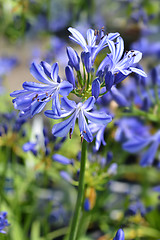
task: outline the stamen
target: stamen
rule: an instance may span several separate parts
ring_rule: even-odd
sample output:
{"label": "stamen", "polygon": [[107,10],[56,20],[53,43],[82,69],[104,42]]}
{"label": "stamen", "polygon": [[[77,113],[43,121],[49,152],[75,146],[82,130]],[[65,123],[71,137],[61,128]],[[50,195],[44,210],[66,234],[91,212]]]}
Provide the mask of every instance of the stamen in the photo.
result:
{"label": "stamen", "polygon": [[43,101],[47,98],[45,96],[43,99],[40,100]]}
{"label": "stamen", "polygon": [[32,102],[33,101],[38,97],[38,94],[36,94],[36,96],[32,98]]}
{"label": "stamen", "polygon": [[81,136],[81,143],[83,143],[84,136]]}
{"label": "stamen", "polygon": [[70,128],[69,135],[70,140],[71,139],[72,133],[72,128]]}
{"label": "stamen", "polygon": [[95,29],[94,34],[96,37],[97,33],[97,30]]}
{"label": "stamen", "polygon": [[48,96],[48,93],[46,91],[46,96]]}

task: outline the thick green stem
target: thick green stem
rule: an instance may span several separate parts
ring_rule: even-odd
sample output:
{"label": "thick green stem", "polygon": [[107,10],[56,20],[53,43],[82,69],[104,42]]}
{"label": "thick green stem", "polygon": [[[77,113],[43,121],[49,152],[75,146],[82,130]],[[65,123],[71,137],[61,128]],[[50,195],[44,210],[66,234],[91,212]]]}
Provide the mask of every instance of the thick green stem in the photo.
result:
{"label": "thick green stem", "polygon": [[80,172],[79,181],[78,192],[76,204],[74,213],[71,225],[70,231],[69,240],[76,240],[77,236],[78,229],[80,217],[82,204],[84,193],[84,181],[85,171],[86,157],[87,143],[84,139],[82,144],[81,159]]}

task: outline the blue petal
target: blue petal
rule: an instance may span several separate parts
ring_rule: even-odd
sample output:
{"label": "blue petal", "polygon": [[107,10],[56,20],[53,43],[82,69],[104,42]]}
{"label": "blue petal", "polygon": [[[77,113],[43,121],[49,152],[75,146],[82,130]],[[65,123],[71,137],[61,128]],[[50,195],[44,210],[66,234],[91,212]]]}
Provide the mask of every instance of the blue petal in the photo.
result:
{"label": "blue petal", "polygon": [[91,55],[89,52],[82,52],[81,55],[82,62],[84,63],[87,73],[89,73],[90,72],[92,68],[92,64]]}
{"label": "blue petal", "polygon": [[46,75],[50,78],[51,78],[51,67],[47,62],[43,61],[40,62],[42,63],[40,63],[43,68]]}
{"label": "blue petal", "polygon": [[56,113],[55,115],[55,111],[54,113],[53,110],[48,110],[44,112],[45,115],[50,118],[55,119],[59,119],[67,117],[72,114],[73,111],[67,112],[62,110],[61,113],[62,113],[59,117]]}
{"label": "blue petal", "polygon": [[153,142],[152,144],[143,156],[140,162],[140,165],[143,166],[143,167],[152,165],[153,162],[159,145],[159,142],[157,141]]}
{"label": "blue petal", "polygon": [[54,154],[52,157],[53,160],[62,164],[67,165],[71,163],[71,160],[67,158],[62,155],[58,154]]}
{"label": "blue petal", "polygon": [[56,115],[60,116],[61,114],[61,109],[60,104],[58,91],[56,91],[53,97],[52,106],[52,110]]}
{"label": "blue petal", "polygon": [[104,71],[104,68],[107,66],[112,65],[112,61],[110,57],[109,58],[109,53],[103,60],[99,66],[96,74],[97,76],[98,74],[101,70]]}
{"label": "blue petal", "polygon": [[38,113],[42,111],[46,104],[46,102],[40,102],[36,101],[31,107],[31,112],[32,116],[33,116]]}
{"label": "blue petal", "polygon": [[135,139],[130,139],[130,140],[126,142],[122,145],[124,150],[129,151],[127,152],[133,153],[137,152],[144,148],[151,142],[151,138],[143,139],[145,138],[138,137],[133,138]]}
{"label": "blue petal", "polygon": [[105,76],[105,80],[106,90],[109,91],[113,85],[114,83],[114,75],[111,73],[113,72],[107,71]]}
{"label": "blue petal", "polygon": [[96,97],[94,98],[97,99],[98,99],[100,91],[100,83],[99,78],[97,78],[93,81],[92,86],[92,96]]}
{"label": "blue petal", "polygon": [[34,82],[24,82],[23,84],[23,88],[26,90],[39,92],[46,91],[50,91],[51,89],[51,87],[56,87],[56,84],[55,86],[53,85],[54,86],[49,85],[49,86],[47,85]]}
{"label": "blue petal", "polygon": [[80,60],[78,56],[77,52],[70,47],[67,47],[67,53],[69,60],[69,64],[70,66],[75,68],[76,71],[79,71],[80,69],[80,65],[79,64]]}
{"label": "blue petal", "polygon": [[46,84],[51,84],[51,82],[47,77],[44,72],[44,70],[42,66],[37,64],[34,62],[31,64],[30,71],[34,78],[35,78],[39,81]]}
{"label": "blue petal", "polygon": [[67,111],[70,111],[76,108],[76,103],[73,101],[72,101],[65,97],[61,98],[61,107]]}
{"label": "blue petal", "polygon": [[94,97],[92,96],[93,97],[89,97],[84,103],[82,107],[84,109],[87,111],[91,110],[94,106],[95,101],[96,101]]}
{"label": "blue petal", "polygon": [[51,68],[51,77],[54,82],[57,82],[58,78],[58,76],[59,68],[58,63],[54,63]]}
{"label": "blue petal", "polygon": [[73,70],[70,66],[68,66],[65,68],[65,72],[68,83],[69,81],[73,86],[74,89],[75,87],[75,79],[74,75]]}
{"label": "blue petal", "polygon": [[71,129],[72,129],[72,133],[74,128],[76,117],[76,113],[73,113],[68,119],[60,123],[54,125],[52,129],[52,134],[57,137],[63,137],[67,135],[70,130]]}
{"label": "blue petal", "polygon": [[131,67],[130,68],[131,71],[140,75],[144,77],[147,77],[146,73],[142,70],[137,68]]}
{"label": "blue petal", "polygon": [[73,89],[73,85],[67,81],[62,81],[59,85],[59,94],[61,94],[63,96],[68,96],[69,94]]}
{"label": "blue petal", "polygon": [[22,98],[21,96],[16,98],[16,99],[13,100],[14,106],[15,108],[19,110],[23,110],[28,107],[30,106],[33,101],[34,93],[29,93],[31,94],[24,95]]}
{"label": "blue petal", "polygon": [[17,90],[15,91],[14,91],[11,93],[10,94],[11,97],[17,97],[25,95],[25,94],[29,92],[26,90]]}
{"label": "blue petal", "polygon": [[114,82],[116,84],[120,83],[122,81],[129,76],[127,75],[125,75],[120,72],[119,73],[115,75]]}
{"label": "blue petal", "polygon": [[103,112],[104,113],[98,112],[88,112],[84,111],[85,116],[92,122],[100,124],[107,124],[112,121],[112,117]]}
{"label": "blue petal", "polygon": [[116,52],[115,47],[115,43],[112,41],[108,40],[108,45],[110,50],[112,54],[113,61],[115,62],[115,50]]}
{"label": "blue petal", "polygon": [[96,143],[95,141],[96,146],[95,147],[96,151],[98,151],[100,147],[100,146],[102,142],[105,147],[106,143],[104,139],[104,131],[106,126],[102,128],[97,132],[96,137]]}
{"label": "blue petal", "polygon": [[88,142],[92,142],[93,140],[93,136],[89,128],[85,118],[82,112],[83,111],[80,111],[78,121],[80,132],[82,137],[83,136],[86,141]]}
{"label": "blue petal", "polygon": [[80,32],[75,29],[71,27],[69,27],[68,30],[72,33],[73,37],[71,36],[68,37],[73,40],[77,43],[86,51],[88,51],[86,42],[84,38]]}
{"label": "blue petal", "polygon": [[109,40],[113,40],[119,36],[120,35],[117,31],[116,33],[109,33],[107,37],[108,37]]}
{"label": "blue petal", "polygon": [[95,46],[96,38],[95,33],[94,35],[94,30],[90,29],[88,29],[87,32],[87,40],[88,44],[90,47],[94,47]]}
{"label": "blue petal", "polygon": [[120,37],[118,37],[117,40],[115,57],[115,62],[118,62],[122,56],[122,55],[124,51],[124,42],[122,38]]}

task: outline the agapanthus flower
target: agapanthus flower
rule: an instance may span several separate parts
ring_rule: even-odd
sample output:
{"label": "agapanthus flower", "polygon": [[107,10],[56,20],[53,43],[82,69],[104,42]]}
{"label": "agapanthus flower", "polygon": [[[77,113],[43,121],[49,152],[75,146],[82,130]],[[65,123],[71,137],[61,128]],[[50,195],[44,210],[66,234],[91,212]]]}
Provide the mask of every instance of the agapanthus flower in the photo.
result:
{"label": "agapanthus flower", "polygon": [[6,227],[10,225],[8,222],[7,217],[7,212],[0,212],[0,233],[6,233],[5,229],[4,231],[5,227]]}
{"label": "agapanthus flower", "polygon": [[[113,40],[120,35],[118,34],[120,33],[109,33],[108,35],[104,35],[104,33],[103,28],[101,32],[92,29],[88,29],[87,32],[87,43],[86,41],[82,34],[77,30],[75,28],[69,27],[68,30],[72,33],[72,37],[71,35],[70,38],[82,47],[85,53],[89,53],[89,54],[91,58],[91,64],[92,66],[97,55],[102,49],[106,47],[108,42]],[[97,41],[99,42],[97,45]]]}
{"label": "agapanthus flower", "polygon": [[63,96],[67,96],[72,90],[74,86],[67,81],[64,81],[60,82],[60,79],[58,75],[59,68],[57,63],[54,63],[51,67],[48,63],[44,62],[41,62],[41,64],[37,64],[33,62],[30,69],[31,74],[39,81],[43,83],[42,84],[34,82],[24,82],[23,85],[24,90],[21,90],[15,91],[9,95],[11,95],[11,97],[15,97],[14,101],[13,99],[14,107],[19,110],[20,110],[20,117],[25,118],[33,117],[36,114],[42,111],[43,108],[45,107],[46,103],[52,100],[52,109],[55,114],[59,115],[61,114],[59,98],[59,93]]}
{"label": "agapanthus flower", "polygon": [[102,72],[106,72],[105,75],[105,80],[107,88],[108,91],[111,86],[120,82],[127,77],[130,73],[134,72],[144,77],[146,77],[146,75],[144,71],[135,67],[135,63],[136,64],[140,61],[142,57],[142,53],[141,52],[132,50],[124,54],[123,59],[122,57],[124,50],[124,42],[122,38],[118,36],[116,44],[112,41],[108,41],[108,45],[111,52],[111,53],[106,56],[98,68],[97,73],[98,75],[102,73]]}
{"label": "agapanthus flower", "polygon": [[146,151],[141,158],[140,163],[140,165],[144,167],[147,166],[152,165],[153,162],[159,146],[160,144],[160,132],[159,130],[156,134],[148,136],[149,137],[133,136],[135,137],[131,139],[123,144],[123,149],[131,153],[135,153],[139,152],[145,148],[145,147],[149,146],[149,147]]}
{"label": "agapanthus flower", "polygon": [[57,137],[63,137],[67,135],[68,132],[71,138],[71,136],[73,132],[76,120],[78,117],[78,122],[81,136],[82,140],[84,138],[87,142],[91,142],[93,140],[93,136],[86,120],[87,119],[91,122],[97,123],[98,124],[102,124],[106,125],[107,123],[111,122],[112,118],[111,116],[106,114],[107,113],[101,113],[97,111],[93,111],[91,112],[89,111],[93,109],[95,101],[96,101],[94,97],[93,96],[89,98],[83,103],[81,102],[77,104],[76,103],[76,102],[69,100],[65,97],[61,98],[61,102],[62,112],[61,116],[56,116],[52,110],[45,111],[45,115],[48,117],[55,119],[59,119],[63,118],[68,117],[67,119],[59,123],[54,125],[52,131],[53,135]]}

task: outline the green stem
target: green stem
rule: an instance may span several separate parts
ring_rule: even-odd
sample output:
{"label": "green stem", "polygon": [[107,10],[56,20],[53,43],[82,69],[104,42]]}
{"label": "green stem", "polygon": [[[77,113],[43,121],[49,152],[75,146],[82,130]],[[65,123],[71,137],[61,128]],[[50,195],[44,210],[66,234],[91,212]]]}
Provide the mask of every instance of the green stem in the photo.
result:
{"label": "green stem", "polygon": [[84,139],[82,145],[81,157],[80,174],[79,181],[78,192],[76,204],[74,213],[73,218],[71,224],[69,239],[70,240],[76,240],[77,236],[78,229],[80,217],[81,210],[83,198],[84,192],[84,181],[85,171],[86,157],[87,143]]}

